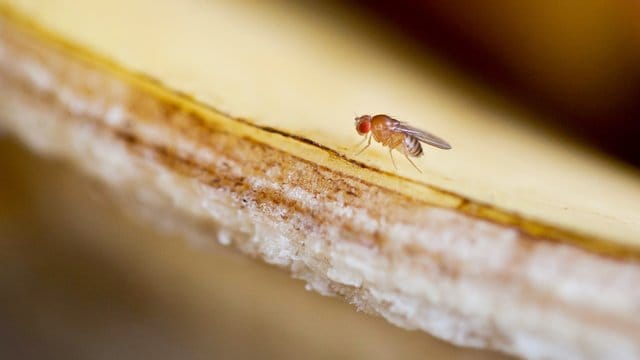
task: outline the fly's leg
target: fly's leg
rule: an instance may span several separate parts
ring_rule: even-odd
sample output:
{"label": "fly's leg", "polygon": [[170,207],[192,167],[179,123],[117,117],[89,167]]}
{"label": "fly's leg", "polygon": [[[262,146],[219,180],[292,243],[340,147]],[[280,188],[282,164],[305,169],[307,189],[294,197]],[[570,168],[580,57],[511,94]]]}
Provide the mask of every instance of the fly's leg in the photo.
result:
{"label": "fly's leg", "polygon": [[417,170],[421,173],[422,173],[422,171],[410,158],[407,154],[404,154],[406,158],[414,167]]}
{"label": "fly's leg", "polygon": [[[371,133],[368,138],[368,142],[367,145],[354,155],[357,156],[359,155],[371,145],[372,135]],[[361,143],[357,145],[359,146],[366,140],[367,140],[366,136]]]}
{"label": "fly's leg", "polygon": [[355,146],[353,147],[357,149],[359,147],[364,144],[365,140],[366,142],[367,140],[370,135],[371,134],[368,134],[363,137],[362,141],[361,141]]}
{"label": "fly's leg", "polygon": [[389,152],[392,162],[393,165],[396,170],[398,169],[396,165],[395,161],[392,154],[393,148],[391,148],[390,147]]}

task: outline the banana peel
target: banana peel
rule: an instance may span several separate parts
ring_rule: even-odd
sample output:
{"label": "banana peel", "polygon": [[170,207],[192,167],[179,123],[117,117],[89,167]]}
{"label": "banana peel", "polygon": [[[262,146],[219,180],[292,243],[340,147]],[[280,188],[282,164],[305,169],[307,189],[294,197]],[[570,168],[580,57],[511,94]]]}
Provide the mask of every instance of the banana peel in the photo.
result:
{"label": "banana peel", "polygon": [[[399,37],[340,8],[309,8],[276,2],[252,6],[235,2],[61,1],[0,1],[0,127],[44,154],[61,158],[150,209],[170,207],[185,236],[217,242],[287,270],[320,294],[344,296],[360,310],[381,316],[401,327],[422,330],[458,345],[495,349],[524,357],[634,358],[640,356],[640,294],[633,285],[639,281],[640,178],[636,172],[547,130],[528,125],[531,117],[400,43]],[[359,140],[353,126],[354,113],[387,113],[444,137],[453,144],[453,151],[428,151],[420,161],[423,174],[403,162],[394,170],[385,148],[375,146],[356,157],[352,146]],[[199,232],[193,221],[209,224]],[[159,227],[167,218],[156,218]]]}

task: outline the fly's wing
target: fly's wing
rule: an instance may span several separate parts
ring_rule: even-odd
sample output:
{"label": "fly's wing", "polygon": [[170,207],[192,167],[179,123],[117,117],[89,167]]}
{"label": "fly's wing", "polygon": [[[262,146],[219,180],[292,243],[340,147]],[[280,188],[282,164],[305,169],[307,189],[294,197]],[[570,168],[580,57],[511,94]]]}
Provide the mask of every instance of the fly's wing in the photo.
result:
{"label": "fly's wing", "polygon": [[403,122],[398,121],[392,125],[393,130],[401,132],[407,135],[413,136],[420,141],[426,144],[442,149],[451,149],[451,145],[444,140],[434,135],[429,133],[413,127]]}

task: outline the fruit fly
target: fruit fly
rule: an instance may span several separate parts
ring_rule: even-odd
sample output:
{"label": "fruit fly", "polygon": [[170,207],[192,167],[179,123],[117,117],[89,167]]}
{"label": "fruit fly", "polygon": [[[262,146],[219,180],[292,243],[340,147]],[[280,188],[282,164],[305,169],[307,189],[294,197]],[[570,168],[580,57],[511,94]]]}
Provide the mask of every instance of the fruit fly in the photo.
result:
{"label": "fruit fly", "polygon": [[355,155],[360,154],[371,145],[372,138],[383,145],[389,147],[389,152],[394,168],[397,168],[392,152],[394,149],[404,154],[408,161],[420,172],[422,172],[409,157],[419,157],[423,155],[423,151],[421,142],[441,149],[451,149],[451,146],[444,140],[436,136],[422,130],[413,127],[405,123],[392,118],[389,115],[379,114],[374,116],[368,115],[357,116],[355,119],[355,127],[358,134],[364,136],[363,140],[358,146],[368,140],[367,145]]}

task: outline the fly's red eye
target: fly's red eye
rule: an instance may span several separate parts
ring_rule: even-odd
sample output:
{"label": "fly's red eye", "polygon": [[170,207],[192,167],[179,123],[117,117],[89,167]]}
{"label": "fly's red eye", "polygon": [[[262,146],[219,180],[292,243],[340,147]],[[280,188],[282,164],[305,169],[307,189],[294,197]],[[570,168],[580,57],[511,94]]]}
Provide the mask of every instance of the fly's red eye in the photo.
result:
{"label": "fly's red eye", "polygon": [[369,132],[370,131],[371,123],[368,121],[364,121],[358,124],[358,132],[364,134]]}

